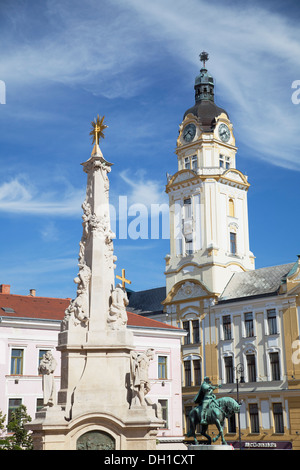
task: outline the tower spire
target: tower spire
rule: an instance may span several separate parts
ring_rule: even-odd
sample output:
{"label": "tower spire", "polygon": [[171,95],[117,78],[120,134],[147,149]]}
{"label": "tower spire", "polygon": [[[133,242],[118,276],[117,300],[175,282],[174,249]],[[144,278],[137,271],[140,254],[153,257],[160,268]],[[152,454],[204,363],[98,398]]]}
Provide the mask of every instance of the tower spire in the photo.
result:
{"label": "tower spire", "polygon": [[208,101],[214,102],[214,83],[213,78],[207,70],[206,67],[206,63],[209,57],[208,52],[202,51],[199,56],[200,60],[203,65],[200,71],[200,74],[196,77],[195,82],[195,102]]}
{"label": "tower spire", "polygon": [[205,69],[206,62],[208,61],[209,57],[208,53],[204,51],[203,50],[199,56],[200,58],[201,63],[202,61],[203,63],[203,68]]}

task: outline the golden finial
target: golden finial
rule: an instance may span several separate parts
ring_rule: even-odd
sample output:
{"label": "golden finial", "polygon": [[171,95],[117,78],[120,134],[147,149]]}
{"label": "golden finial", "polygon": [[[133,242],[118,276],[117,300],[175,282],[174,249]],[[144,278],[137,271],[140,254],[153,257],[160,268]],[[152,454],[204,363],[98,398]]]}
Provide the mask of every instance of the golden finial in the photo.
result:
{"label": "golden finial", "polygon": [[106,126],[103,122],[105,117],[104,116],[100,119],[99,115],[98,114],[97,119],[95,117],[94,121],[91,122],[93,128],[90,133],[90,134],[92,137],[92,144],[94,144],[99,145],[99,141],[101,137],[103,138],[105,137],[103,131],[109,126]]}

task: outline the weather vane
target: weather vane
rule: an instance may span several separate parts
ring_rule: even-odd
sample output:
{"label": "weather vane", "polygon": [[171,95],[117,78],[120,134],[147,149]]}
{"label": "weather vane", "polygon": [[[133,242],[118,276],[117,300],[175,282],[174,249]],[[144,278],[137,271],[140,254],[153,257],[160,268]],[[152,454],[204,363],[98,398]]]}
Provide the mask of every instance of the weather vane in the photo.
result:
{"label": "weather vane", "polygon": [[100,119],[99,115],[98,114],[97,119],[95,117],[94,121],[91,122],[93,128],[90,133],[90,134],[92,137],[92,144],[94,144],[94,143],[99,145],[99,141],[101,137],[103,138],[105,137],[103,131],[109,126],[106,126],[103,122],[105,117],[104,116]]}
{"label": "weather vane", "polygon": [[204,51],[198,56],[200,57],[200,61],[204,62],[203,63],[203,68],[205,68],[205,64],[209,57],[208,58],[208,53]]}

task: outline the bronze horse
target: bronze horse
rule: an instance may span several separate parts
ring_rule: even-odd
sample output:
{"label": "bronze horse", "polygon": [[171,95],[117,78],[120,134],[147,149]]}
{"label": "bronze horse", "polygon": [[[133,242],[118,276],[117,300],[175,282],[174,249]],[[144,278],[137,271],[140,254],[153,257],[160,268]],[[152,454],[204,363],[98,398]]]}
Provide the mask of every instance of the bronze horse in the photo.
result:
{"label": "bronze horse", "polygon": [[[225,419],[240,411],[240,406],[237,401],[232,398],[228,397],[223,397],[216,400],[218,405],[216,405],[212,400],[207,411],[207,425],[201,425],[200,434],[207,438],[207,444],[211,444],[211,442],[215,442],[221,436],[223,446],[227,444],[224,438],[223,432],[223,428]],[[186,437],[194,437],[194,443],[198,444],[195,431],[198,424],[200,424],[201,418],[201,404],[190,411],[189,415],[190,429]],[[217,436],[212,439],[206,432],[209,424],[215,424],[219,432]]]}

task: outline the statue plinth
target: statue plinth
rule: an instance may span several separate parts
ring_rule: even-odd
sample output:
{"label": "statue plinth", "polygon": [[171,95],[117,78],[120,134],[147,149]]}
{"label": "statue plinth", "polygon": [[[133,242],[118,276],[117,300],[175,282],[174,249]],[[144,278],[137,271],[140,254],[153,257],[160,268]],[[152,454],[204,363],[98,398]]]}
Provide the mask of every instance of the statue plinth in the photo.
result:
{"label": "statue plinth", "polygon": [[234,448],[230,445],[217,445],[211,444],[213,445],[202,444],[204,445],[198,444],[200,445],[188,445],[187,447],[188,451],[207,451],[211,450],[215,451],[218,450],[223,451],[230,450],[234,450]]}

